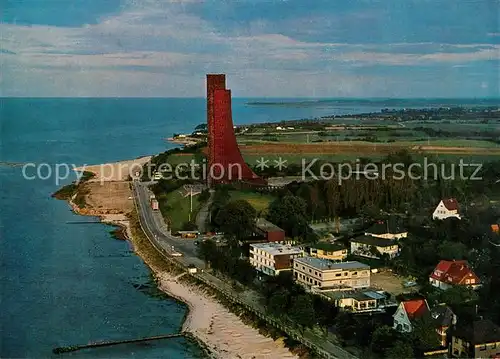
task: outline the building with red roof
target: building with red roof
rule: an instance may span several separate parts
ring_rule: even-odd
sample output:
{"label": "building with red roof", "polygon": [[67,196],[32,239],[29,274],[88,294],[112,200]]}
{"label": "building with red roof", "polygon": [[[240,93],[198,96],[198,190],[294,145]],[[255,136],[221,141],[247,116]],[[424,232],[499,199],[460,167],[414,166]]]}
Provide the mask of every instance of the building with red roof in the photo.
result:
{"label": "building with red roof", "polygon": [[449,198],[447,199],[443,199],[441,200],[433,213],[432,218],[442,220],[449,218],[454,218],[461,219],[459,212],[459,206],[458,201],[454,198]]}
{"label": "building with red roof", "polygon": [[430,309],[426,300],[424,299],[414,299],[410,300],[404,301],[399,304],[398,308],[393,316],[393,328],[401,332],[411,332],[413,329],[414,321],[425,316],[430,316]]}
{"label": "building with red roof", "polygon": [[445,260],[441,260],[430,275],[429,277],[429,281],[432,286],[445,290],[456,285],[472,287],[474,290],[480,286],[480,280],[470,267],[467,261],[463,260],[455,260],[451,261]]}

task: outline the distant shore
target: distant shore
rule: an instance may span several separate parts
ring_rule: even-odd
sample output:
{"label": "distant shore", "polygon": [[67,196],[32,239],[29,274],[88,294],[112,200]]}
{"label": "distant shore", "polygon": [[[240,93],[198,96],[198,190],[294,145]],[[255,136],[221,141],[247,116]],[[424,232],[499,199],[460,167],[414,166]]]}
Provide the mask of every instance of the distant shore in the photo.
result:
{"label": "distant shore", "polygon": [[[193,335],[208,352],[212,358],[235,358],[248,359],[281,358],[300,358],[285,347],[281,339],[276,341],[259,333],[259,330],[243,323],[240,317],[232,313],[214,298],[211,294],[200,287],[192,285],[183,281],[183,274],[179,273],[161,257],[151,245],[138,225],[137,215],[132,200],[132,191],[126,175],[117,169],[126,168],[138,162],[142,165],[148,161],[151,157],[144,157],[136,160],[82,167],[75,170],[95,173],[94,177],[80,184],[68,201],[73,211],[80,215],[100,217],[101,222],[121,227],[132,244],[134,250],[150,268],[157,279],[159,288],[170,296],[186,304],[189,309],[182,327],[182,331]],[[113,169],[113,174],[101,171],[105,168]],[[78,196],[83,198],[76,203],[74,201]]]}

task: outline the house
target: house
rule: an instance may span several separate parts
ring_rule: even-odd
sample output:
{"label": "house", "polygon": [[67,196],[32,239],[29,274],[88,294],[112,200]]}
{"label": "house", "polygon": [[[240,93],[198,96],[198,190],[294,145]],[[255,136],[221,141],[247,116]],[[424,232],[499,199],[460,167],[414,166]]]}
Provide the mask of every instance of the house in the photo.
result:
{"label": "house", "polygon": [[415,320],[423,317],[430,314],[430,310],[426,300],[424,299],[414,299],[412,300],[404,301],[400,303],[393,317],[393,328],[398,331],[403,333],[406,332],[410,332],[413,330],[414,322]]}
{"label": "house", "polygon": [[322,291],[331,290],[350,290],[360,288],[368,288],[370,285],[370,278],[371,272],[369,266],[359,262],[355,261],[337,263],[324,259],[312,257],[302,257],[293,259],[293,274],[296,281],[309,289],[318,289]]}
{"label": "house", "polygon": [[254,244],[250,244],[250,249],[249,260],[251,265],[255,267],[256,270],[268,275],[277,275],[282,271],[291,270],[293,259],[303,255],[303,251],[299,248],[277,243],[256,243]]}
{"label": "house", "polygon": [[374,258],[380,258],[380,255],[387,254],[391,258],[396,257],[399,253],[399,247],[398,243],[394,240],[378,238],[379,237],[368,236],[364,235],[350,240],[350,245],[351,253],[354,254],[365,257]]}
{"label": "house", "polygon": [[458,322],[457,326],[451,329],[451,337],[448,356],[460,358],[500,358],[500,327],[489,320],[477,320],[472,323],[464,323]]}
{"label": "house", "polygon": [[265,238],[269,242],[284,242],[285,238],[285,234],[284,230],[263,218],[258,218],[256,221],[254,231],[256,235]]}
{"label": "house", "polygon": [[334,243],[324,242],[319,242],[305,249],[310,256],[314,257],[332,260],[342,261],[346,258],[348,254],[348,250],[343,245]]}
{"label": "house", "polygon": [[392,217],[383,221],[379,221],[375,224],[366,230],[365,235],[379,238],[395,240],[397,239],[406,238],[408,235],[408,231],[399,223],[398,219]]}
{"label": "house", "polygon": [[449,307],[445,305],[439,305],[431,309],[431,316],[433,321],[435,325],[436,331],[438,334],[441,347],[448,347],[448,332],[450,328],[454,326],[457,322],[457,317]]}
{"label": "house", "polygon": [[452,260],[454,261],[441,260],[430,275],[429,277],[429,281],[431,285],[437,288],[445,290],[455,285],[467,286],[473,289],[480,287],[480,279],[475,274],[469,266],[467,261],[463,260]]}
{"label": "house", "polygon": [[499,234],[500,234],[500,226],[497,224],[493,224],[492,223],[491,228],[492,233]]}
{"label": "house", "polygon": [[450,199],[445,199],[441,200],[436,208],[433,213],[432,218],[442,220],[449,218],[454,218],[461,219],[459,212],[459,206],[457,200],[453,198],[448,198]]}

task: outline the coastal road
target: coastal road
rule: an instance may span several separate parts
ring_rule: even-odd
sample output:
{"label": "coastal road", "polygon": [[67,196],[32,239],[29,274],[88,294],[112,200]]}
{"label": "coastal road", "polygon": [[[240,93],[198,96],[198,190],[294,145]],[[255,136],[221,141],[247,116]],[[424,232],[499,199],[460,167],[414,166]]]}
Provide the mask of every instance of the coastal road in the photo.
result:
{"label": "coastal road", "polygon": [[187,265],[192,264],[199,268],[204,268],[204,261],[197,257],[197,247],[194,239],[184,239],[172,236],[160,212],[152,210],[150,203],[150,195],[152,194],[148,188],[148,183],[144,183],[137,181],[133,181],[133,191],[141,223],[149,236],[169,254],[178,253],[182,253],[182,257],[176,257],[179,261]]}

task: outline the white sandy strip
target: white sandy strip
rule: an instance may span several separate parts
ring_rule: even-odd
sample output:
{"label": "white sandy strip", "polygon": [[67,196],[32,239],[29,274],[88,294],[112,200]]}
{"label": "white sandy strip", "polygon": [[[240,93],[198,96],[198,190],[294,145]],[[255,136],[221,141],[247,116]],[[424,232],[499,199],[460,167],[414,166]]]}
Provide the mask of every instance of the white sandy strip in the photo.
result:
{"label": "white sandy strip", "polygon": [[254,359],[299,358],[293,354],[280,342],[264,336],[255,329],[243,323],[240,318],[230,312],[213,298],[204,293],[198,288],[179,283],[172,275],[166,272],[158,273],[160,289],[186,303],[191,309],[182,330],[190,332],[207,345],[217,358],[225,359],[230,358]]}
{"label": "white sandy strip", "polygon": [[145,163],[149,162],[152,156],[145,156],[133,160],[121,161],[112,163],[108,163],[96,165],[87,165],[75,168],[74,170],[78,172],[87,171],[94,173],[95,177],[90,181],[120,181],[127,180],[129,175],[133,176],[137,170],[140,170]]}

